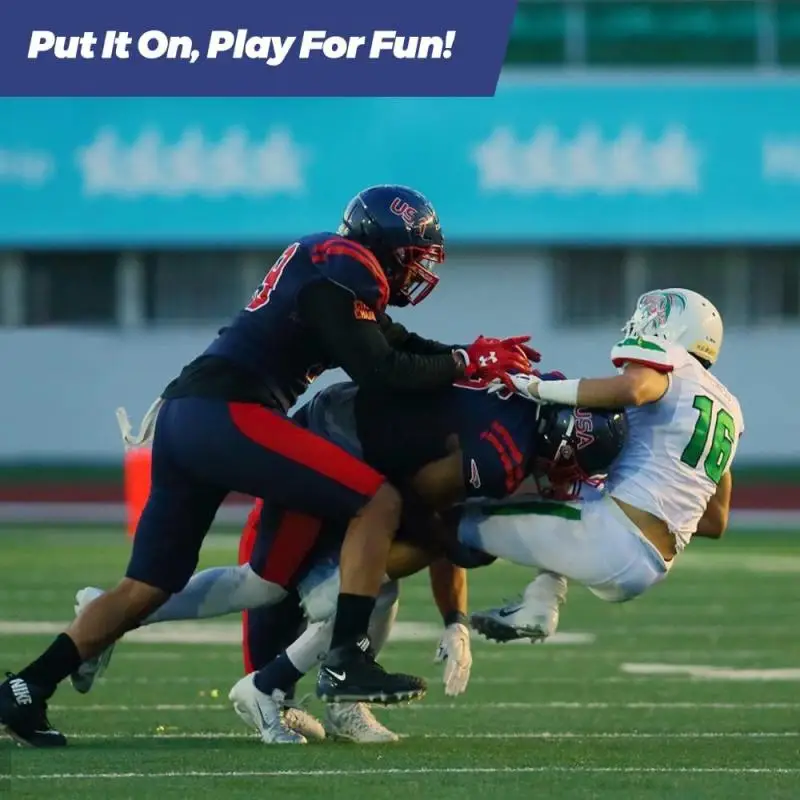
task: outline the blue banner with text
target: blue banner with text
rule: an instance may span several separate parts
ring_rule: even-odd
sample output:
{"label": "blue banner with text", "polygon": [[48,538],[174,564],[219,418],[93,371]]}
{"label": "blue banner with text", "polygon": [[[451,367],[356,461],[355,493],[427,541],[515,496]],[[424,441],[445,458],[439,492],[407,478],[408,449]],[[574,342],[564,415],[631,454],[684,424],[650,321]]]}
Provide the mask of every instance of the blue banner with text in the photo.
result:
{"label": "blue banner with text", "polygon": [[282,3],[247,0],[170,0],[137,0],[134,4],[94,0],[30,0],[14,2],[0,4],[0,96],[174,97],[363,96],[491,96],[495,91],[518,0],[492,0],[491,4],[453,0],[404,0],[400,3],[384,3],[373,0],[305,0]]}

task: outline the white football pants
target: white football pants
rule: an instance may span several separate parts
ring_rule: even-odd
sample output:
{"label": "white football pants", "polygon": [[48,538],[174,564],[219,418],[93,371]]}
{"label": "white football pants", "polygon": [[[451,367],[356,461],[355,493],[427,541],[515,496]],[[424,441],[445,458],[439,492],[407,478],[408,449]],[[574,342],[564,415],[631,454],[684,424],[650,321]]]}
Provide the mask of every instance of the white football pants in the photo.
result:
{"label": "white football pants", "polygon": [[663,579],[668,571],[668,566],[657,550],[641,533],[611,498],[590,487],[584,487],[579,501],[567,503],[533,500],[504,509],[501,505],[491,509],[469,508],[463,516],[458,535],[462,543],[517,564],[539,568],[581,583],[601,599],[611,602],[620,602],[632,599]]}

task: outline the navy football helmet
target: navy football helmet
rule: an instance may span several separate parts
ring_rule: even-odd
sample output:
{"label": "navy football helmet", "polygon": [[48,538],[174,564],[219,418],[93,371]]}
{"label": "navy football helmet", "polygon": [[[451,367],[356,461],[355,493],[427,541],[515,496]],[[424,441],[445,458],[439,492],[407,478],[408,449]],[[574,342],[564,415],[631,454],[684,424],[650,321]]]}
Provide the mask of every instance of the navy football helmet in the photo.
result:
{"label": "navy football helmet", "polygon": [[425,196],[411,188],[399,185],[377,185],[361,191],[347,206],[338,233],[363,245],[375,255],[389,281],[391,305],[402,306],[419,303],[431,292],[438,282],[433,266],[443,263],[445,256],[444,241],[438,216]]}
{"label": "navy football helmet", "polygon": [[[536,459],[533,472],[541,495],[560,500],[571,500],[578,496],[582,483],[597,486],[602,483],[612,464],[622,451],[627,435],[627,421],[624,409],[608,410],[578,408],[555,404],[545,404],[538,407],[536,437]],[[541,481],[546,477],[546,485]]]}

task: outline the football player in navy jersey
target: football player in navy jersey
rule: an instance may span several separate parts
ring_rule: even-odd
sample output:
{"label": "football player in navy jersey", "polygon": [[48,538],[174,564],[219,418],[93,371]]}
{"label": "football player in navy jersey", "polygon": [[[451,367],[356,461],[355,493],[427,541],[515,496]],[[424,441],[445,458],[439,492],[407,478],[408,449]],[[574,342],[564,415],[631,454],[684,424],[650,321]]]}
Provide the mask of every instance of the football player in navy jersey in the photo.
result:
{"label": "football player in navy jersey", "polygon": [[331,699],[381,697],[385,703],[422,696],[426,687],[419,677],[387,674],[372,658],[366,632],[403,505],[399,492],[378,472],[331,442],[290,421],[287,412],[315,375],[328,368],[342,367],[359,386],[401,395],[433,391],[465,376],[495,377],[514,369],[525,370],[534,353],[525,348],[526,336],[507,340],[480,338],[464,349],[406,334],[399,348],[387,341],[385,307],[420,302],[437,283],[431,266],[444,262],[444,241],[438,216],[424,195],[403,186],[374,186],[362,192],[347,205],[339,232],[315,234],[295,241],[282,253],[246,307],[216,339],[169,384],[145,417],[138,443],[152,439],[152,480],[149,498],[138,525],[127,573],[118,586],[80,609],[76,619],[39,658],[0,685],[0,722],[15,739],[33,746],[63,746],[67,741],[46,719],[46,701],[65,678],[96,657],[185,586],[196,566],[202,542],[224,498],[232,491],[265,498],[293,512],[295,522],[276,537],[272,563],[279,572],[296,568],[313,547],[318,529],[307,519],[327,517],[349,523],[341,553],[342,589],[336,628],[326,666],[329,682],[320,693]]}
{"label": "football player in navy jersey", "polygon": [[[486,393],[486,381],[466,381],[421,400],[396,401],[346,384],[329,387],[306,406],[309,427],[344,442],[390,477],[397,487],[414,490],[433,507],[443,512],[472,497],[483,510],[489,497],[504,500],[515,493],[531,474],[540,482],[541,490],[559,498],[573,495],[581,482],[605,472],[622,449],[626,428],[622,411],[589,412],[594,437],[586,447],[578,447],[575,409],[527,406],[508,393],[501,398]],[[231,690],[230,698],[240,718],[266,742],[301,743],[319,736],[322,726],[310,724],[306,715],[287,714],[281,703],[305,671],[312,668],[330,640],[330,623],[321,622],[331,610],[336,581],[336,556],[318,561],[296,586],[304,610],[313,623],[299,639],[262,668],[242,678]],[[396,581],[432,563],[471,567],[488,565],[495,559],[452,538],[461,512],[450,512],[447,526],[415,531],[404,528],[402,540],[394,544],[384,587],[388,608],[396,595]],[[446,625],[439,652],[450,661],[445,672],[445,693],[458,694],[466,689],[470,665],[465,581],[457,568],[448,572],[455,583],[444,606],[438,599],[449,594],[436,586],[436,576],[432,571],[432,584]],[[330,734],[362,741],[391,741],[397,737],[377,722],[368,709],[342,705],[330,707],[325,725]],[[274,627],[275,618],[266,607],[253,610],[246,621],[245,648],[268,650],[260,625]],[[259,531],[248,542],[253,570],[260,565]],[[387,431],[375,409],[388,410],[392,429]],[[550,373],[544,379],[562,377],[559,373]],[[380,625],[380,607],[373,624]],[[335,524],[325,523],[333,533]]]}
{"label": "football player in navy jersey", "polygon": [[[339,383],[322,391],[295,413],[296,421],[379,469],[403,492],[415,491],[431,509],[444,511],[468,498],[505,498],[517,491],[528,475],[549,476],[551,483],[568,484],[604,471],[620,450],[624,437],[624,417],[609,411],[589,414],[595,435],[587,447],[576,446],[575,412],[569,409],[541,408],[509,392],[500,396],[487,392],[487,381],[468,380],[427,396],[399,396]],[[245,659],[248,667],[267,666],[237,682],[230,695],[239,715],[267,742],[298,743],[319,735],[322,727],[295,711],[287,714],[284,701],[301,674],[311,668],[330,643],[330,626],[305,633],[295,648],[274,658],[275,644],[286,645],[284,622],[292,639],[299,621],[295,613],[299,601],[313,623],[333,616],[339,543],[345,526],[335,520],[303,519],[302,526],[316,526],[324,535],[315,537],[315,550],[287,583],[275,571],[274,554],[283,531],[298,524],[297,515],[269,502],[251,516],[242,541],[241,567],[217,567],[195,574],[184,591],[173,597],[145,623],[213,616],[252,608],[245,625]],[[442,550],[441,531],[428,525],[429,518],[403,520],[403,542],[394,542],[386,573],[393,580],[426,567],[437,554],[464,567],[488,562],[463,547]],[[468,672],[456,654],[468,655],[465,585],[447,586],[448,578],[458,585],[460,572],[451,568],[448,574],[431,575],[434,594],[447,625],[442,643],[448,659],[448,693],[456,694],[465,688]],[[361,741],[390,740],[394,738],[363,706],[346,703],[360,698],[338,698],[328,711],[328,731]],[[372,620],[377,629],[380,615],[392,611],[392,584],[384,584],[383,603]],[[323,664],[318,685],[324,690],[330,685]],[[264,641],[267,626],[281,642]]]}

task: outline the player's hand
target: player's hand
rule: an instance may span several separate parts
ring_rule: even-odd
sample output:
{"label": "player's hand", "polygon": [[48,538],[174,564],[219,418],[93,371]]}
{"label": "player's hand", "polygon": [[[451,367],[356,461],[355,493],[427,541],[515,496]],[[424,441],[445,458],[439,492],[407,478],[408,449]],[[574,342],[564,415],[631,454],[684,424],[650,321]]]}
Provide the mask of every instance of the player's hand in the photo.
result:
{"label": "player's hand", "polygon": [[529,362],[538,363],[541,361],[541,354],[536,350],[530,347],[527,343],[532,338],[529,336],[518,336],[498,340],[503,347],[510,349],[515,349],[522,353]]}
{"label": "player's hand", "polygon": [[[509,351],[522,356],[529,363],[539,363],[541,360],[541,354],[526,343],[532,338],[528,335],[522,335],[518,336],[503,338],[486,337],[480,336],[473,345],[474,347],[479,342],[488,347],[492,347]],[[526,371],[530,370],[529,364],[526,367]]]}
{"label": "player's hand", "polygon": [[[498,377],[507,372],[530,372],[531,367],[527,351],[523,349],[523,343],[530,337],[516,337],[504,340],[488,338],[481,336],[464,351],[467,361],[466,376],[470,378],[482,378],[489,380]],[[527,347],[530,352],[536,352]]]}
{"label": "player's hand", "polygon": [[513,374],[505,373],[492,380],[486,391],[491,394],[508,394],[509,392],[520,396],[528,400],[541,404],[545,402],[540,399],[538,392],[538,385],[542,380],[539,374],[535,372],[532,374]]}
{"label": "player's hand", "polygon": [[469,628],[460,623],[455,623],[447,627],[439,643],[435,658],[435,663],[444,663],[444,670],[443,681],[446,695],[451,696],[459,695],[466,690],[471,672],[472,660]]}

